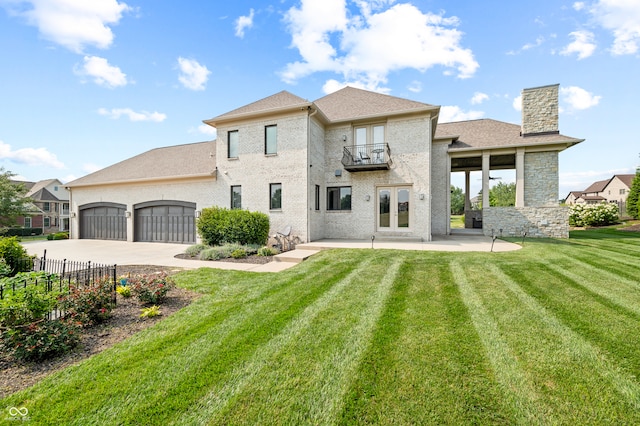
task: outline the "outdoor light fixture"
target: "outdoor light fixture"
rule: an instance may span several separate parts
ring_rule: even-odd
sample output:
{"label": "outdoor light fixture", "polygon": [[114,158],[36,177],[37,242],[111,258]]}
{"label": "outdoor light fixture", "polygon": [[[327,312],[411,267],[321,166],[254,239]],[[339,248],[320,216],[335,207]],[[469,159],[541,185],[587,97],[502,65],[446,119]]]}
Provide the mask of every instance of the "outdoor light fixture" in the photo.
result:
{"label": "outdoor light fixture", "polygon": [[201,216],[201,211],[195,211],[195,217],[198,218]]}
{"label": "outdoor light fixture", "polygon": [[425,198],[425,194],[420,194],[419,197],[420,200],[424,200]]}
{"label": "outdoor light fixture", "polygon": [[75,212],[71,212],[70,215],[71,218],[75,218],[76,217],[76,213]]}
{"label": "outdoor light fixture", "polygon": [[365,201],[370,201],[370,195],[365,195]]}
{"label": "outdoor light fixture", "polygon": [[131,212],[129,211],[125,211],[125,217],[130,218],[131,216]]}

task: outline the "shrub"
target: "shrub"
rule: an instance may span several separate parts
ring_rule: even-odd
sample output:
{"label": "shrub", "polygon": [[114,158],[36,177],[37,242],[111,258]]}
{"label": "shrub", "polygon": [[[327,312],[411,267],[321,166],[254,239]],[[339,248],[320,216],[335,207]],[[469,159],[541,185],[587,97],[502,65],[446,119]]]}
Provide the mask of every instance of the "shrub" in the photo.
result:
{"label": "shrub", "polygon": [[212,246],[217,246],[224,243],[254,244],[261,245],[266,243],[268,237],[269,227],[269,219],[266,214],[259,212],[250,212],[246,210],[230,209],[218,207],[203,208],[201,216],[197,221],[197,226],[198,232],[205,244]]}
{"label": "shrub", "polygon": [[122,296],[122,297],[127,298],[131,297],[131,288],[127,286],[119,285],[116,288],[116,292]]}
{"label": "shrub", "polygon": [[[25,287],[19,287],[11,291],[5,291],[3,298],[0,302],[0,327],[23,326],[41,320],[49,313],[55,309],[60,292],[56,291],[49,291],[46,285],[36,285],[38,284]],[[3,279],[2,285],[5,285],[7,289],[13,287],[13,281],[16,277],[9,279]]]}
{"label": "shrub", "polygon": [[598,204],[575,204],[570,206],[569,224],[573,226],[604,226],[617,223],[619,219],[617,205],[612,203],[602,203]]}
{"label": "shrub", "polygon": [[25,272],[31,270],[33,263],[33,258],[29,256],[27,252],[20,244],[16,236],[12,237],[8,237],[0,238],[0,258],[3,258],[11,268],[11,275],[15,274],[19,272]]}
{"label": "shrub", "polygon": [[631,218],[636,219],[640,219],[640,169],[636,170],[636,175],[632,181],[630,191],[627,197],[626,203],[627,207],[627,213]]}
{"label": "shrub", "polygon": [[140,315],[141,318],[150,318],[155,317],[161,315],[161,312],[159,306],[155,305],[142,309],[142,313]]}
{"label": "shrub", "polygon": [[69,318],[63,318],[49,321],[42,319],[38,321],[25,325],[9,327],[2,331],[0,337],[4,346],[10,350],[15,358],[25,361],[36,361],[67,352],[77,345],[80,339],[81,324]]}
{"label": "shrub", "polygon": [[273,256],[277,254],[278,254],[278,250],[276,248],[266,247],[267,246],[259,248],[256,255],[261,256]]}
{"label": "shrub", "polygon": [[129,285],[131,288],[131,293],[138,298],[139,301],[145,304],[159,304],[163,302],[169,290],[175,286],[174,280],[165,273],[155,274],[138,275],[131,278]]}
{"label": "shrub", "polygon": [[11,272],[11,267],[9,266],[4,258],[0,258],[0,278],[10,276]]}
{"label": "shrub", "polygon": [[84,287],[72,286],[67,294],[60,298],[60,309],[64,311],[66,316],[80,322],[84,325],[91,325],[99,323],[110,317],[113,307],[113,282],[106,277],[95,281],[93,285]]}
{"label": "shrub", "polygon": [[247,252],[243,249],[236,249],[231,253],[231,257],[235,259],[239,259],[246,258],[247,256]]}
{"label": "shrub", "polygon": [[202,251],[210,247],[205,244],[197,244],[195,245],[190,246],[185,250],[185,254],[186,254],[192,257],[198,257]]}
{"label": "shrub", "polygon": [[69,239],[69,233],[67,232],[57,232],[59,233],[55,233],[47,235],[47,240],[60,240]]}

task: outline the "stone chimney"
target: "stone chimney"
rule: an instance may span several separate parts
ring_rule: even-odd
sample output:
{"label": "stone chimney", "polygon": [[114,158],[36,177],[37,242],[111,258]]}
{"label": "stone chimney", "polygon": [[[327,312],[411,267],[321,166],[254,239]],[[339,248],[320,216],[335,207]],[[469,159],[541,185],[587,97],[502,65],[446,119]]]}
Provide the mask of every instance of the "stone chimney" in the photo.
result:
{"label": "stone chimney", "polygon": [[559,133],[558,118],[558,92],[559,84],[531,88],[522,90],[522,122],[521,135],[526,136],[540,134],[555,134]]}

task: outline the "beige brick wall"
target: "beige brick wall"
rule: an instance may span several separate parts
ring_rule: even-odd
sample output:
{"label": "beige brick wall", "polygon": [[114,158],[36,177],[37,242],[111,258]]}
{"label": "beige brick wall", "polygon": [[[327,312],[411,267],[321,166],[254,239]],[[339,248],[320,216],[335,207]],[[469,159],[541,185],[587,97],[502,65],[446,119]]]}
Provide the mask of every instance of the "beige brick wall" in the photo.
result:
{"label": "beige brick wall", "polygon": [[450,169],[448,151],[448,147],[449,141],[439,141],[433,143],[431,151],[432,156],[431,173],[431,223],[433,235],[445,235],[449,233],[450,227],[449,221],[450,203]]}

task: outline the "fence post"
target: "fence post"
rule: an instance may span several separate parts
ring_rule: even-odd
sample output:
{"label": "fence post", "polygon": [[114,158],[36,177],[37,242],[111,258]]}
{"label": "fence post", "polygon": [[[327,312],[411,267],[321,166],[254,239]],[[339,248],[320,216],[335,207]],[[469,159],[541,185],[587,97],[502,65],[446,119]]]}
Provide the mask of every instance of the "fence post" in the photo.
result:
{"label": "fence post", "polygon": [[116,292],[117,284],[117,276],[116,272],[117,270],[117,266],[115,263],[113,266],[113,271],[112,275],[113,279],[113,299],[114,307],[117,301],[117,290]]}

